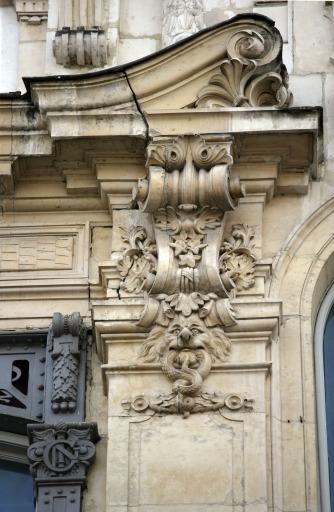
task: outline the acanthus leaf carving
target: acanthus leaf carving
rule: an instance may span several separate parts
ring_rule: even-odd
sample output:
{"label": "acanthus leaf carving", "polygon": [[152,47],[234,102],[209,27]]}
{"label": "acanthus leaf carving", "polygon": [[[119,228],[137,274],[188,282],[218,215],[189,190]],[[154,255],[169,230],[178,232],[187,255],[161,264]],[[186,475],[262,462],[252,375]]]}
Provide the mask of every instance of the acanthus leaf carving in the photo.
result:
{"label": "acanthus leaf carving", "polygon": [[235,284],[237,290],[249,289],[254,283],[254,274],[256,258],[254,251],[255,245],[254,241],[255,233],[253,229],[245,225],[239,224],[233,226],[231,235],[226,238],[223,243],[221,249],[221,255],[219,261],[219,267],[222,274],[228,276]]}
{"label": "acanthus leaf carving", "polygon": [[148,289],[152,284],[156,270],[157,261],[156,256],[156,246],[152,240],[148,237],[146,229],[142,226],[132,226],[128,234],[123,231],[122,237],[123,241],[127,246],[117,263],[117,267],[120,273],[121,279],[121,288],[130,293],[139,293],[144,289]]}
{"label": "acanthus leaf carving", "polygon": [[280,71],[271,71],[259,74],[257,63],[253,59],[245,64],[240,59],[234,58],[224,60],[220,67],[222,74],[216,74],[211,77],[208,85],[202,88],[197,95],[196,107],[257,107],[272,106],[281,107],[289,105],[292,96],[288,90],[288,76],[285,67],[282,65]]}
{"label": "acanthus leaf carving", "polygon": [[215,74],[209,78],[208,84],[199,90],[194,106],[202,108],[223,107],[284,107],[290,104],[292,96],[288,88],[288,75],[285,67],[282,62],[282,50],[283,44],[281,36],[277,30],[263,26],[257,30],[249,29],[238,30],[231,35],[226,47],[226,58],[221,62],[219,74]]}
{"label": "acanthus leaf carving", "polygon": [[218,208],[208,207],[204,207],[197,212],[197,205],[181,205],[176,209],[168,206],[164,209],[159,209],[155,215],[155,224],[157,228],[165,231],[170,230],[172,233],[171,237],[172,241],[168,244],[174,251],[175,256],[179,261],[180,267],[186,267],[195,268],[197,263],[201,260],[201,256],[202,250],[208,245],[203,242],[205,238],[205,229],[215,229],[221,225],[222,217],[222,213]]}

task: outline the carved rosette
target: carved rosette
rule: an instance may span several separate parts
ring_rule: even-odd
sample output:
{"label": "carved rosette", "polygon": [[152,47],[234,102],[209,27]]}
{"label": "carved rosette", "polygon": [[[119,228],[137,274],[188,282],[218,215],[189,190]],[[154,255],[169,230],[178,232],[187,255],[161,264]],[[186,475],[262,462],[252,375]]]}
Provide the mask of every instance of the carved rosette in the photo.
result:
{"label": "carved rosette", "polygon": [[285,67],[282,62],[282,40],[278,31],[264,31],[243,30],[234,34],[230,39],[227,45],[227,57],[220,66],[220,73],[214,75],[209,79],[209,83],[198,92],[195,107],[264,107],[269,106],[282,107],[290,105],[292,96],[288,89],[288,75]]}
{"label": "carved rosette", "polygon": [[[147,151],[148,177],[139,181],[133,196],[141,211],[150,212],[156,240],[151,239],[143,225],[132,226],[128,233],[120,233],[125,245],[123,253],[118,261],[118,269],[121,277],[120,292],[135,295],[145,293],[148,300],[139,325],[150,329],[150,333],[142,345],[139,356],[141,362],[158,363],[164,373],[172,383],[172,394],[158,399],[146,399],[147,406],[143,410],[175,414],[181,411],[186,417],[189,413],[220,409],[227,406],[226,400],[219,398],[217,403],[207,394],[203,395],[203,382],[208,376],[215,361],[225,361],[231,351],[231,343],[223,328],[235,324],[235,317],[229,301],[233,289],[240,290],[251,286],[254,272],[253,233],[248,227],[234,226],[231,235],[224,240],[224,216],[226,211],[233,210],[244,193],[238,178],[230,178],[229,166],[232,162],[231,149],[232,139],[215,136],[201,137],[190,136],[180,139],[155,138]],[[240,398],[240,409],[244,406],[244,399]],[[136,410],[131,404],[127,410]]]}

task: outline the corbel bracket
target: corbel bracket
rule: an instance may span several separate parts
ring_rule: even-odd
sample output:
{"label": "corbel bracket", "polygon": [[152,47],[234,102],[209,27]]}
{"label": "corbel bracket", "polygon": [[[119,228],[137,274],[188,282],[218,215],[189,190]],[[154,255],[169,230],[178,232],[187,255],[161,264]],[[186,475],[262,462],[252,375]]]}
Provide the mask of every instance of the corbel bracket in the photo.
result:
{"label": "corbel bracket", "polygon": [[[251,287],[254,276],[253,232],[248,226],[236,225],[228,238],[224,239],[225,213],[236,208],[239,198],[244,196],[244,191],[237,177],[231,178],[229,167],[232,163],[231,148],[233,141],[230,137],[216,136],[187,136],[176,138],[159,137],[154,139],[147,149],[147,178],[140,180],[134,192],[134,201],[142,213],[136,215],[137,223],[132,223],[128,230],[120,226],[121,236],[125,247],[117,262],[120,279],[119,298],[146,296],[146,305],[138,326],[151,330],[142,344],[139,357],[142,363],[159,363],[163,372],[173,384],[171,394],[165,400],[170,405],[156,408],[154,399],[142,397],[144,403],[148,405],[142,409],[174,414],[200,412],[226,407],[225,400],[219,400],[219,406],[212,406],[211,399],[203,399],[202,384],[210,373],[214,361],[224,361],[229,355],[232,344],[223,329],[236,323],[229,300],[234,290]],[[142,215],[143,224],[139,224]]]}
{"label": "corbel bracket", "polygon": [[63,315],[55,312],[48,335],[46,363],[47,370],[46,375],[45,406],[44,418],[47,423],[63,421],[70,422],[76,422],[84,420],[85,365],[86,367],[86,349],[87,333],[79,313],[74,313],[70,315]]}

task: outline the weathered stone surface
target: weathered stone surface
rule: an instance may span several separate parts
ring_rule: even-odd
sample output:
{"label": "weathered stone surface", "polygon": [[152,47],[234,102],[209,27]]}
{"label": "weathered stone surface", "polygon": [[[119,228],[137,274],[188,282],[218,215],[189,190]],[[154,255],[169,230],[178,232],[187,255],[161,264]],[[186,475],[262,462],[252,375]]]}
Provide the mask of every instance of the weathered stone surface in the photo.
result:
{"label": "weathered stone surface", "polygon": [[[196,512],[219,511],[318,510],[317,461],[313,334],[318,308],[333,279],[333,166],[332,85],[333,21],[324,2],[286,2],[203,0],[203,25],[208,26],[246,10],[275,17],[285,43],[269,21],[257,15],[242,16],[197,35],[138,63],[101,72],[60,78],[62,74],[89,71],[88,65],[66,68],[53,57],[52,44],[57,30],[67,26],[79,34],[78,25],[94,31],[93,22],[105,32],[108,49],[107,65],[133,60],[161,48],[162,2],[156,0],[113,2],[89,2],[77,12],[62,11],[67,21],[59,17],[60,2],[50,2],[47,19],[32,25],[33,12],[24,20],[23,4],[16,2],[19,15],[20,58],[26,74],[54,73],[53,77],[27,80],[27,98],[1,98],[0,145],[1,210],[0,223],[0,330],[47,329],[54,311],[78,311],[95,338],[88,348],[85,422],[97,421],[102,439],[97,448],[97,460],[90,470],[82,507],[84,511],[126,512],[129,508],[144,512]],[[324,106],[325,149],[323,161],[320,106]],[[58,356],[63,353],[56,339],[52,369],[58,370]],[[290,83],[282,65],[282,55],[289,55]],[[72,346],[69,358],[74,369],[78,351]],[[289,89],[294,93],[296,109],[289,106]],[[38,16],[44,15],[38,1]]]}

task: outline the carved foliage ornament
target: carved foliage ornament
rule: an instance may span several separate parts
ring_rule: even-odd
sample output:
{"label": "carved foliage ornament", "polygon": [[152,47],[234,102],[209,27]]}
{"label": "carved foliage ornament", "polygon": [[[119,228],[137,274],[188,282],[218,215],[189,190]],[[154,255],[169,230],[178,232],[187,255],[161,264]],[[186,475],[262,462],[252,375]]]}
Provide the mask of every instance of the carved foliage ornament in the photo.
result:
{"label": "carved foliage ornament", "polygon": [[81,351],[86,337],[86,331],[79,313],[64,316],[59,313],[55,313],[52,322],[51,336],[49,337],[48,346],[53,363],[53,370],[51,404],[53,413],[60,413],[73,412],[77,409],[78,387],[78,383]]}
{"label": "carved foliage ornament", "polygon": [[[158,363],[164,373],[172,383],[172,395],[146,400],[144,410],[174,414],[181,411],[184,415],[227,407],[226,399],[219,398],[217,403],[211,396],[203,393],[202,386],[215,361],[224,361],[230,353],[231,343],[223,328],[236,322],[229,301],[230,292],[236,288],[240,290],[252,286],[254,272],[253,231],[246,226],[238,225],[233,227],[231,235],[223,241],[224,213],[234,208],[244,192],[238,180],[230,178],[228,166],[232,159],[230,153],[231,141],[224,138],[214,137],[206,139],[199,137],[188,137],[183,139],[169,140],[156,139],[148,149],[149,174],[147,179],[141,181],[135,193],[136,199],[143,210],[152,213],[156,242],[151,241],[144,226],[131,227],[127,234],[122,234],[126,247],[118,262],[121,279],[120,291],[132,295],[148,293],[147,303],[140,322],[141,327],[150,328],[150,333],[141,348],[139,356],[143,362]],[[136,410],[131,399],[123,403],[129,405],[127,410]],[[244,398],[240,398],[240,408],[245,406]]]}
{"label": "carved foliage ornament", "polygon": [[153,413],[176,414],[181,414],[186,418],[191,414],[195,413],[215,411],[226,409],[233,411],[238,411],[242,410],[249,411],[253,410],[253,401],[238,394],[219,395],[215,393],[202,393],[193,397],[172,393],[170,395],[162,394],[155,397],[147,397],[143,395],[139,395],[132,400],[125,400],[121,403],[126,411],[134,411],[138,413],[149,412]]}
{"label": "carved foliage ornament", "polygon": [[270,106],[281,107],[288,106],[291,100],[291,94],[288,89],[288,75],[285,67],[282,63],[281,56],[282,41],[277,31],[271,33],[266,31],[243,30],[231,37],[227,47],[228,58],[223,61],[220,67],[220,73],[214,75],[209,79],[209,83],[199,91],[197,96],[196,107],[261,107]]}

